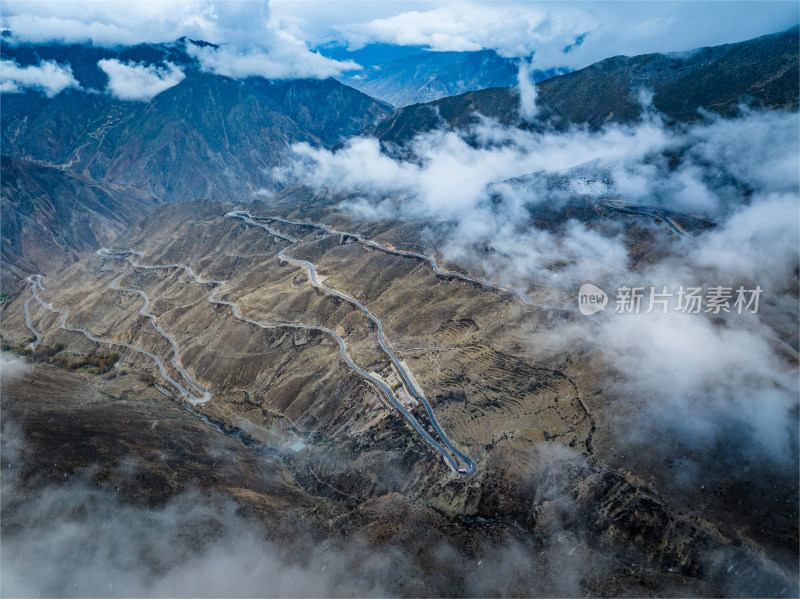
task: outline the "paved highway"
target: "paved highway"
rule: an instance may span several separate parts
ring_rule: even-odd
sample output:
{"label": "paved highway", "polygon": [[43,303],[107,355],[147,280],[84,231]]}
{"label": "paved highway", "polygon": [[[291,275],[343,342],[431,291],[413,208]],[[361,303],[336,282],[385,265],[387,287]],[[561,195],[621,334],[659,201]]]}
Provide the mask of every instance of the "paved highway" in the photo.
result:
{"label": "paved highway", "polygon": [[[267,225],[256,221],[250,213],[238,210],[227,213],[225,217],[238,219],[290,243],[278,253],[281,258],[305,267],[308,271],[312,285],[357,307],[376,325],[379,345],[390,359],[410,394],[422,404],[435,431],[442,443],[438,442],[401,403],[383,380],[366,372],[352,361],[347,351],[346,342],[332,330],[326,327],[293,323],[264,323],[243,316],[235,303],[217,299],[217,295],[225,285],[225,281],[202,279],[186,264],[146,265],[135,261],[131,256],[144,257],[140,252],[129,250],[113,252],[103,247],[97,254],[108,259],[125,259],[133,268],[150,269],[183,269],[199,284],[215,286],[206,301],[230,307],[235,318],[264,329],[290,328],[320,331],[333,337],[339,345],[341,355],[348,365],[384,393],[391,403],[432,447],[439,452],[456,472],[463,475],[473,474],[476,469],[474,462],[451,442],[438,422],[429,403],[384,338],[382,322],[355,298],[327,286],[318,279],[315,266],[311,262],[286,255],[286,251],[302,241],[278,232]],[[170,342],[173,349],[172,365],[199,394],[193,394],[167,374],[164,364],[154,354],[136,346],[97,338],[85,330],[65,326],[69,311],[54,309],[51,304],[43,301],[38,294],[41,284],[41,275],[27,278],[33,287],[33,295],[25,303],[26,324],[36,337],[33,346],[35,350],[42,338],[30,321],[29,302],[34,298],[46,309],[63,314],[60,325],[63,329],[81,333],[97,343],[128,348],[148,356],[154,360],[165,379],[194,405],[205,403],[212,398],[211,393],[193,381],[187,371],[179,363],[179,344],[159,325],[156,316],[148,312],[150,300],[143,290],[118,287],[119,280],[126,275],[127,271],[118,276],[108,285],[111,289],[138,294],[144,301],[140,314],[150,319],[155,329]],[[352,233],[334,230],[322,224],[293,221],[277,217],[260,217],[260,220],[281,222],[291,225],[312,227],[333,235],[349,236],[364,244],[388,253],[422,260],[430,264],[436,274],[444,277],[460,279],[513,294],[528,305],[552,309],[568,310],[573,308],[533,302],[522,290],[460,273],[442,270],[433,258],[423,254],[396,249]],[[609,266],[615,270],[632,274],[617,268]]]}
{"label": "paved highway", "polygon": [[33,327],[30,317],[29,310],[29,303],[34,299],[38,299],[37,285],[43,289],[41,286],[41,275],[34,275],[38,278],[35,283],[30,275],[27,279],[33,286],[34,291],[31,297],[27,299],[24,305],[24,311],[26,326],[34,333],[35,337],[32,347],[35,350],[41,341],[42,338],[40,333]]}
{"label": "paved highway", "polygon": [[[66,327],[66,321],[69,315],[69,311],[54,308],[49,302],[45,302],[39,295],[38,291],[44,289],[41,283],[41,274],[27,277],[33,288],[33,295],[29,299],[36,299],[45,309],[62,315],[60,322],[60,328],[69,331],[80,333],[96,343],[112,346],[127,348],[150,357],[157,365],[164,379],[178,391],[179,395],[187,397],[190,402],[194,404],[204,403],[210,399],[210,393],[207,400],[204,396],[199,398],[193,395],[185,388],[168,374],[164,365],[158,356],[142,348],[128,343],[116,342],[96,337],[83,328]],[[26,324],[37,336],[37,344],[41,337],[31,324],[26,309]]]}
{"label": "paved highway", "polygon": [[150,319],[153,326],[161,335],[169,341],[173,349],[173,355],[172,364],[190,385],[200,393],[200,395],[190,395],[190,401],[195,405],[206,403],[212,398],[211,393],[192,380],[188,372],[181,366],[179,358],[179,347],[175,339],[159,326],[156,316],[146,311],[151,301],[145,292],[137,289],[122,288],[117,285],[118,281],[129,273],[127,271],[122,273],[109,284],[109,288],[120,291],[134,293],[143,298],[144,304],[140,310],[140,314]]}
{"label": "paved highway", "polygon": [[[442,270],[433,257],[424,254],[396,249],[379,243],[354,233],[335,230],[321,223],[297,221],[272,216],[256,217],[245,211],[238,210],[227,213],[243,215],[257,221],[261,220],[281,222],[289,225],[302,226],[318,229],[332,235],[341,235],[351,237],[361,242],[384,252],[401,256],[415,258],[428,262],[437,274],[445,277],[460,279],[476,283],[480,285],[512,293],[528,305],[544,308],[571,311],[574,307],[537,303],[532,301],[523,290],[506,285],[470,276],[462,273]],[[551,254],[540,254],[540,258],[547,258],[558,261],[580,262],[593,263],[626,275],[642,278],[640,274],[596,260],[574,256],[563,256]],[[541,270],[545,267],[537,265]]]}
{"label": "paved highway", "polygon": [[[419,393],[414,394],[425,405],[434,427],[450,450],[463,461],[464,466],[458,463],[449,452],[426,431],[411,413],[405,409],[385,382],[363,370],[352,360],[347,351],[346,342],[332,330],[326,327],[291,323],[263,323],[242,315],[237,304],[215,298],[225,285],[225,281],[201,279],[188,265],[180,264],[158,265],[144,265],[132,259],[131,254],[142,255],[137,252],[127,251],[112,252],[104,248],[97,252],[102,257],[110,259],[125,259],[135,268],[150,269],[175,268],[184,270],[200,285],[214,285],[214,289],[207,299],[209,303],[223,305],[230,307],[235,318],[264,329],[290,328],[320,331],[333,337],[339,345],[341,355],[345,361],[353,370],[376,386],[384,393],[395,408],[405,417],[427,442],[443,455],[451,467],[461,474],[471,474],[475,472],[475,465],[449,441],[433,415],[431,408]],[[382,340],[382,325],[367,311],[379,327],[379,337],[382,346],[390,357],[413,393],[415,389],[405,371]],[[112,288],[138,293],[145,299],[145,305],[142,309],[141,313],[150,317],[157,329],[174,344],[176,360],[178,354],[177,343],[156,324],[155,317],[146,312],[150,300],[141,290]],[[348,296],[321,286],[317,281],[316,285],[349,301]],[[312,278],[316,283],[316,274],[311,263],[301,261],[312,268]],[[127,273],[123,273],[111,283],[114,284]],[[292,239],[278,234],[282,238],[293,243]],[[282,255],[286,260],[297,261],[295,259]],[[183,369],[176,365],[183,375]],[[260,228],[265,226],[254,223]]]}
{"label": "paved highway", "polygon": [[[562,306],[543,304],[534,302],[521,290],[513,287],[490,281],[481,279],[465,274],[452,271],[442,270],[434,258],[424,254],[396,249],[378,243],[372,240],[353,233],[334,230],[323,224],[289,220],[277,217],[254,217],[248,213],[241,211],[235,211],[229,214],[245,215],[252,220],[264,220],[280,222],[292,225],[309,227],[318,229],[332,235],[341,235],[351,237],[366,245],[370,246],[387,253],[419,259],[429,263],[436,274],[448,278],[454,278],[476,283],[480,285],[512,293],[526,304],[551,309],[566,309]],[[280,237],[288,239],[285,235]]]}
{"label": "paved highway", "polygon": [[626,202],[610,201],[605,201],[603,205],[621,212],[637,215],[649,216],[662,221],[667,227],[678,235],[684,237],[688,236],[687,231],[676,222],[669,215],[665,210],[659,207]]}
{"label": "paved highway", "polygon": [[[315,267],[311,262],[285,255],[287,251],[300,240],[280,233],[265,224],[256,222],[249,214],[241,211],[233,211],[224,215],[229,218],[237,218],[253,226],[259,227],[274,236],[291,243],[279,252],[279,258],[305,266],[308,271],[312,285],[359,308],[377,326],[377,336],[380,346],[392,362],[410,394],[418,400],[424,407],[431,423],[442,442],[450,451],[445,450],[419,423],[402,405],[385,383],[368,375],[348,358],[344,349],[344,341],[337,335],[331,331],[339,343],[345,358],[352,367],[372,380],[382,388],[392,403],[430,445],[442,454],[454,470],[461,474],[469,475],[474,473],[476,469],[475,463],[455,446],[438,423],[430,405],[422,393],[414,384],[411,378],[384,338],[382,322],[376,317],[362,304],[353,297],[325,285],[319,281]],[[461,460],[461,465],[455,460],[454,456]]]}

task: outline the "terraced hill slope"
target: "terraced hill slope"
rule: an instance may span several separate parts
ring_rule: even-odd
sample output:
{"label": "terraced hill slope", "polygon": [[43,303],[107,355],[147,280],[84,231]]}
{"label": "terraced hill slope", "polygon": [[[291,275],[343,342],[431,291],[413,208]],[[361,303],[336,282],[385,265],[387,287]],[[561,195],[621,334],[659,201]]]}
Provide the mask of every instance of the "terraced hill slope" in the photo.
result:
{"label": "terraced hill slope", "polygon": [[[791,506],[758,505],[759,490],[739,487],[739,473],[716,478],[720,493],[709,497],[702,513],[693,510],[694,500],[667,479],[651,476],[654,456],[634,440],[614,438],[614,376],[594,352],[548,355],[538,352],[535,341],[553,321],[577,318],[569,292],[532,286],[524,293],[564,308],[527,305],[517,296],[480,283],[435,274],[427,261],[394,253],[399,239],[414,240],[413,227],[383,223],[352,231],[378,242],[378,247],[310,225],[301,205],[273,214],[282,204],[260,202],[246,207],[255,216],[280,216],[297,223],[261,219],[284,238],[225,215],[234,206],[207,201],[165,206],[114,240],[111,249],[141,252],[133,262],[163,268],[140,268],[116,254],[96,255],[42,279],[41,303],[31,297],[31,285],[21,285],[3,309],[3,340],[23,352],[32,328],[43,336],[32,356],[65,369],[94,352],[118,351],[121,371],[145,373],[166,394],[229,437],[282,463],[288,492],[315,495],[320,506],[303,513],[312,522],[349,504],[373,541],[404,539],[420,523],[397,515],[421,509],[420,517],[461,544],[473,533],[484,537],[475,550],[481,556],[483,542],[500,542],[511,528],[521,533],[519,551],[534,560],[540,538],[555,552],[565,542],[580,555],[580,587],[611,594],[620,580],[638,580],[647,592],[662,593],[675,586],[703,594],[721,586],[730,563],[742,574],[740,588],[752,593],[791,587],[784,532],[768,526],[747,532],[730,522],[791,522]],[[384,335],[401,364],[424,393],[447,436],[477,465],[474,476],[460,476],[414,429],[379,388],[345,362],[334,335],[342,337],[355,364],[385,382],[408,411],[434,435],[424,408],[409,395],[396,367],[377,343],[377,328],[355,305],[311,284],[308,271],[280,254],[287,247],[286,256],[311,262],[325,286],[355,298],[382,322]],[[320,199],[314,217],[345,232],[354,225],[335,211],[336,198]],[[212,398],[192,406],[157,368],[155,355],[170,378],[187,386],[192,381],[210,392]],[[457,568],[451,579],[422,574],[419,589],[435,593],[464,584]],[[242,502],[267,519],[277,498],[243,490]],[[784,480],[761,464],[763,484],[790,495],[797,481]],[[566,588],[537,564],[531,571],[550,590],[564,593]],[[521,594],[533,592],[535,583],[526,574],[510,583]],[[186,264],[203,281],[228,281],[215,295],[216,283],[200,283],[178,264]],[[141,314],[146,296],[159,328]],[[230,306],[209,303],[211,295],[236,305],[240,319]],[[78,328],[109,345],[97,344]],[[289,326],[324,327],[331,332]],[[391,533],[380,527],[392,520]]]}

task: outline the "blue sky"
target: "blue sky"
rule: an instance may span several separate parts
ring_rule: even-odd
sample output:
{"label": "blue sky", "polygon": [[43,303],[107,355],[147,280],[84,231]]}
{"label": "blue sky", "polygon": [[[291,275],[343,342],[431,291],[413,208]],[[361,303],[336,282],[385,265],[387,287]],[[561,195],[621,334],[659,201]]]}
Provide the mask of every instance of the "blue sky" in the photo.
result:
{"label": "blue sky", "polygon": [[428,49],[469,51],[490,48],[508,57],[535,55],[536,68],[568,67],[579,68],[612,55],[689,50],[696,47],[739,41],[786,29],[799,23],[797,1],[775,2],[499,2],[410,2],[320,1],[274,0],[270,3],[253,0],[133,0],[122,2],[103,0],[5,0],[1,23],[22,41],[88,42],[103,46],[126,45],[142,42],[169,42],[183,35],[229,45],[227,54],[217,57],[217,63],[235,63],[237,72],[264,71],[265,77],[274,72],[323,77],[356,70],[370,58],[362,52],[352,55],[353,61],[322,58],[313,51],[322,46],[340,46],[356,50],[378,44]]}

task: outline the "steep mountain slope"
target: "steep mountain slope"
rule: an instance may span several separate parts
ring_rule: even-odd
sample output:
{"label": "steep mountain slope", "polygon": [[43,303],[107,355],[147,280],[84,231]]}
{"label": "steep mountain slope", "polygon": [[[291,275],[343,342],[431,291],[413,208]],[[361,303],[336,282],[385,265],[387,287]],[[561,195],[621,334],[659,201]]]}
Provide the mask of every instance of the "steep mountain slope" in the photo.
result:
{"label": "steep mountain slope", "polygon": [[[798,67],[798,27],[787,31],[740,43],[700,49],[684,54],[651,54],[632,57],[612,57],[575,72],[555,77],[537,84],[537,103],[541,108],[540,119],[549,118],[558,125],[569,123],[584,123],[596,128],[607,122],[627,122],[638,119],[642,111],[640,96],[642,91],[652,92],[653,107],[671,119],[685,122],[697,119],[699,109],[730,115],[742,104],[779,108],[797,109],[800,89],[796,75]],[[519,97],[517,88],[494,88],[469,93],[399,110],[367,132],[389,142],[402,143],[418,133],[442,126],[463,127],[475,121],[476,111],[505,123],[518,122]]]}
{"label": "steep mountain slope", "polygon": [[2,279],[1,288],[5,293],[27,274],[49,272],[76,261],[81,253],[96,249],[116,236],[125,228],[138,220],[155,207],[155,203],[143,199],[126,190],[101,184],[86,178],[51,167],[47,167],[3,156],[2,161]]}
{"label": "steep mountain slope", "polygon": [[[121,102],[106,95],[76,90],[65,91],[50,100],[35,93],[3,94],[2,141],[6,152],[16,157],[65,168],[103,182],[124,185],[139,194],[170,202],[200,197],[223,199],[231,197],[247,198],[261,188],[273,188],[270,168],[280,165],[288,148],[297,141],[328,147],[376,122],[390,111],[390,107],[332,79],[271,81],[256,77],[241,80],[201,73],[197,65],[186,63],[186,79],[147,102]],[[106,85],[94,78],[98,55],[78,59],[82,85]],[[37,49],[36,56],[52,57],[60,62],[80,54],[68,46],[61,55],[50,46],[47,55]],[[186,55],[176,54],[179,63]],[[133,56],[142,56],[146,47]]]}
{"label": "steep mountain slope", "polygon": [[[45,383],[32,384],[33,407],[27,408],[23,386],[10,393],[15,416],[25,409],[41,417],[24,419],[50,449],[57,438],[78,465],[97,455],[110,461],[132,447],[141,456],[162,456],[162,437],[174,440],[163,457],[141,459],[142,496],[171,497],[178,480],[200,480],[201,487],[235,494],[255,515],[294,512],[296,521],[322,519],[332,538],[351,526],[343,515],[330,525],[334,513],[351,513],[352,529],[368,541],[394,539],[415,556],[444,553],[442,542],[452,534],[455,559],[440,568],[447,575],[484,559],[483,543],[472,544],[464,533],[480,534],[494,553],[506,526],[522,540],[515,550],[513,586],[490,582],[479,595],[541,596],[620,595],[623,583],[645,595],[664,595],[680,587],[682,594],[770,596],[797,589],[796,468],[788,474],[764,461],[739,459],[737,438],[726,439],[697,474],[714,493],[679,482],[660,445],[650,446],[643,436],[617,435],[613,420],[622,400],[633,413],[643,400],[614,389],[619,375],[610,372],[599,350],[584,349],[571,356],[541,354],[529,340],[544,333],[555,318],[574,321],[582,316],[520,303],[517,296],[435,274],[428,264],[302,224],[311,218],[397,248],[414,240],[415,223],[354,223],[336,209],[342,198],[296,192],[246,206],[255,214],[285,217],[298,222],[264,221],[299,244],[223,215],[235,204],[198,201],[162,206],[110,245],[141,251],[140,265],[189,265],[200,278],[227,280],[218,297],[239,307],[209,304],[213,286],[199,283],[183,269],[135,267],[119,257],[91,256],[44,279],[43,300],[69,311],[68,326],[81,327],[100,338],[132,344],[160,357],[171,376],[183,380],[171,364],[172,355],[213,397],[194,408],[230,439],[217,438],[227,454],[251,462],[227,440],[240,440],[285,472],[276,493],[292,493],[283,505],[260,489],[226,479],[229,462],[205,452],[203,431],[184,437],[180,429],[200,427],[176,418],[160,395],[172,392],[151,358],[119,346],[120,375],[86,378],[105,393],[95,413],[79,411],[56,428],[62,406],[42,407]],[[330,331],[344,339],[354,363],[393,382],[397,374],[378,345],[375,324],[350,302],[314,287],[305,268],[288,261],[294,257],[312,262],[330,287],[364,302],[383,324],[382,331],[426,395],[447,433],[479,466],[473,477],[461,477],[450,469],[373,386],[346,364]],[[62,330],[52,312],[34,301],[30,305],[32,325],[43,337],[35,356],[61,365],[99,348],[79,332]],[[3,341],[22,352],[31,334],[23,314],[32,290],[20,287],[2,308]],[[457,582],[423,578],[414,595],[468,594]],[[144,292],[161,329],[176,340],[178,352],[139,313],[143,299],[130,290]],[[134,400],[140,416],[99,419],[111,396],[126,415]],[[573,304],[569,292],[532,285],[529,293]],[[74,389],[81,381],[47,367],[44,381],[62,380]],[[174,477],[177,445],[190,465],[185,478]],[[166,391],[145,387],[130,371],[147,371]],[[122,468],[100,480],[131,492],[116,476],[131,478]],[[574,585],[564,588],[563,563],[575,570]],[[402,505],[415,505],[431,516],[412,519]],[[537,556],[554,556],[553,571],[541,570]],[[303,495],[314,495],[317,511],[303,511]],[[296,329],[297,325],[325,326],[329,332]],[[416,418],[426,418],[422,405],[409,405]],[[164,430],[149,421],[169,418]],[[128,291],[108,287],[116,279]]]}
{"label": "steep mountain slope", "polygon": [[[478,52],[431,52],[405,57],[372,67],[362,73],[345,78],[343,82],[370,95],[399,107],[417,103],[428,102],[446,97],[491,87],[515,86],[518,68],[516,60],[501,57],[491,49]],[[555,72],[534,71],[535,80],[540,81],[553,76]]]}
{"label": "steep mountain slope", "polygon": [[205,42],[192,41],[185,37],[168,44],[140,44],[132,46],[122,46],[115,48],[105,48],[84,44],[4,44],[0,50],[0,55],[3,59],[12,60],[22,66],[35,65],[44,60],[49,60],[69,64],[73,74],[82,88],[101,91],[108,81],[108,76],[97,64],[100,59],[116,59],[122,62],[129,62],[151,64],[160,64],[167,61],[183,67],[192,65],[194,61],[186,51],[187,44],[210,45]]}

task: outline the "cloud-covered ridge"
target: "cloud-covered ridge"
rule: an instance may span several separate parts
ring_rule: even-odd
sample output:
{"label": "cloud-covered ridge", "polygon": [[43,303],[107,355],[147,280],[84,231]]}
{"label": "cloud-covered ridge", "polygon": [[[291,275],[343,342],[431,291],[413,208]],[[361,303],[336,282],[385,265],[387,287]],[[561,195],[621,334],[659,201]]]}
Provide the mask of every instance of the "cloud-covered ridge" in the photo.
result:
{"label": "cloud-covered ridge", "polygon": [[[198,60],[205,71],[235,78],[258,76],[275,79],[312,78],[322,79],[360,68],[354,62],[332,60],[309,50],[308,44],[297,36],[297,30],[281,26],[271,20],[269,2],[225,2],[210,0],[173,0],[157,3],[133,0],[123,3],[68,1],[32,3],[9,0],[4,6],[3,25],[11,31],[10,43],[45,43],[55,41],[63,43],[85,43],[105,47],[131,46],[140,43],[170,43],[184,36],[219,44],[219,48],[188,45],[189,53]],[[177,72],[169,67],[166,73],[138,69],[125,71],[122,66],[106,64],[109,75],[113,72],[120,82],[111,84],[110,91],[121,99],[148,100],[163,83],[177,81]]]}
{"label": "cloud-covered ridge", "polygon": [[[800,261],[799,143],[800,115],[795,112],[744,110],[733,120],[712,116],[691,125],[668,126],[650,108],[640,124],[611,124],[596,132],[577,126],[564,131],[542,128],[531,131],[501,126],[486,119],[466,131],[438,130],[417,136],[400,156],[374,138],[356,138],[334,151],[296,144],[294,166],[276,173],[318,189],[352,194],[339,207],[357,219],[427,219],[447,222],[446,233],[433,236],[436,251],[453,262],[523,288],[535,283],[561,292],[568,307],[575,306],[573,292],[584,281],[607,290],[613,305],[596,317],[558,323],[552,331],[553,354],[563,355],[591,349],[595,357],[605,361],[603,372],[618,372],[620,388],[632,402],[642,402],[642,430],[671,428],[676,436],[703,448],[736,436],[739,451],[763,451],[781,463],[790,463],[796,441],[797,382],[782,352],[789,347],[780,337],[794,335],[797,315],[796,275]],[[674,292],[681,286],[760,286],[765,295],[758,315],[727,314],[713,321],[706,315],[685,313],[618,315],[612,311],[617,289],[622,285],[667,286]],[[683,214],[708,217],[715,225],[680,238],[652,218],[619,220],[607,205],[620,200]],[[531,352],[541,352],[546,334],[538,329]],[[636,277],[619,272],[636,267]],[[576,217],[563,216],[566,206]],[[627,230],[635,222],[639,232]]]}
{"label": "cloud-covered ridge", "polygon": [[424,46],[436,51],[473,51],[492,48],[504,57],[527,57],[535,54],[538,67],[544,69],[561,67],[580,68],[610,56],[670,51],[687,51],[699,47],[735,42],[786,29],[797,24],[797,11],[782,3],[769,3],[769,7],[754,11],[749,3],[725,3],[725,10],[721,11],[718,3],[699,2],[681,6],[678,11],[672,3],[628,3],[594,2],[572,3],[528,2],[479,3],[463,2],[430,7],[426,10],[406,10],[387,16],[336,26],[353,49],[377,42],[408,46]]}
{"label": "cloud-covered ridge", "polygon": [[185,77],[184,73],[179,67],[167,61],[163,67],[130,62],[123,63],[116,59],[104,59],[97,62],[98,66],[109,78],[107,91],[117,99],[127,101],[148,101],[160,93],[180,83]]}
{"label": "cloud-covered ridge", "polygon": [[21,93],[29,89],[41,91],[48,97],[53,97],[65,89],[78,88],[80,83],[74,78],[70,65],[60,65],[56,62],[51,60],[42,61],[39,65],[32,65],[21,67],[14,61],[3,59],[0,63],[0,93]]}
{"label": "cloud-covered ridge", "polygon": [[250,77],[261,77],[269,79],[284,79],[303,78],[322,79],[341,75],[344,71],[356,70],[362,68],[352,61],[338,61],[327,58],[317,53],[308,51],[304,44],[281,32],[275,32],[276,43],[266,50],[256,48],[243,51],[228,45],[218,47],[187,45],[187,52],[199,62],[203,70],[216,74],[238,79]]}

